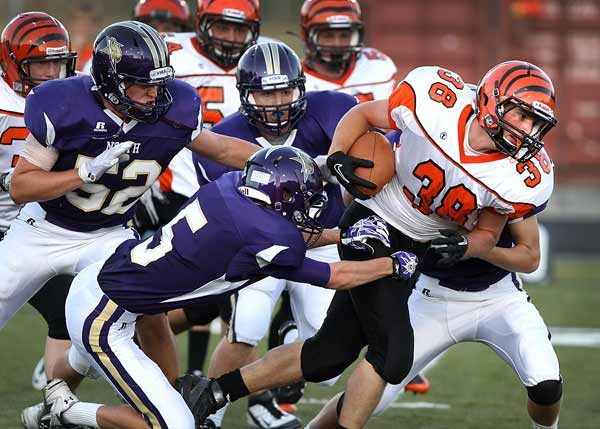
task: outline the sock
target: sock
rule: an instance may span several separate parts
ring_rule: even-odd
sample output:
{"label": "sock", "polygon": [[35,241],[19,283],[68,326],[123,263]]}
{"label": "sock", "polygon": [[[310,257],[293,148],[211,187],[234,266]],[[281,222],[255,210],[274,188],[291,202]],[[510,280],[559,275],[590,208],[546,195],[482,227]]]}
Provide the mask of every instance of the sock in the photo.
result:
{"label": "sock", "polygon": [[197,370],[202,371],[206,356],[210,335],[210,331],[188,331],[188,368],[187,372],[190,374]]}
{"label": "sock", "polygon": [[297,329],[291,329],[285,334],[283,343],[285,344],[289,344],[294,342],[297,341],[298,337],[299,337],[299,333]]}
{"label": "sock", "polygon": [[88,426],[95,428],[99,428],[96,419],[97,410],[104,405],[95,403],[81,402],[77,402],[66,411],[61,416],[64,423]]}
{"label": "sock", "polygon": [[217,378],[217,381],[223,392],[228,401],[232,402],[240,398],[248,395],[249,391],[244,382],[239,369],[234,371]]}
{"label": "sock", "polygon": [[222,422],[226,411],[231,403],[227,402],[224,407],[220,408],[216,413],[210,415],[208,418],[210,420],[214,423],[217,428],[219,428],[222,426]]}
{"label": "sock", "polygon": [[558,418],[552,425],[548,426],[542,425],[532,420],[532,428],[535,429],[558,429]]}

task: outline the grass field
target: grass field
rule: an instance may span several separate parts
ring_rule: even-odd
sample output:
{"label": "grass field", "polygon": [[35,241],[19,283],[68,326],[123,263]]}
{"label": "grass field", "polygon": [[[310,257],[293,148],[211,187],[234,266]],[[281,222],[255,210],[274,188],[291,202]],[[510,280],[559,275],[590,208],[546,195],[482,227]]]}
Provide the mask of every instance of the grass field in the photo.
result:
{"label": "grass field", "polygon": [[[417,397],[406,394],[400,397],[398,402],[382,416],[371,421],[368,428],[390,429],[397,428],[441,429],[452,428],[529,428],[530,424],[525,409],[526,393],[511,370],[486,347],[478,344],[462,344],[450,350],[427,374],[433,386],[427,395]],[[41,401],[41,394],[33,390],[30,383],[32,369],[41,355],[45,332],[43,321],[31,307],[25,306],[0,334],[0,429],[20,428],[18,416],[22,407]],[[555,264],[553,282],[548,286],[529,287],[528,291],[549,326],[589,328],[600,330],[600,259],[564,259]],[[600,347],[556,346],[564,379],[564,396],[560,427],[570,429],[600,429]],[[340,381],[337,387],[327,388],[308,386],[305,396],[307,403],[301,404],[299,415],[305,424],[319,411],[319,399],[326,399],[344,387]],[[78,393],[80,399],[96,402],[119,403],[111,389],[102,380],[85,382]],[[232,429],[245,428],[245,403],[241,400],[230,408],[224,422],[224,428]],[[183,335],[180,347],[185,347]],[[211,344],[217,340],[215,335]]]}

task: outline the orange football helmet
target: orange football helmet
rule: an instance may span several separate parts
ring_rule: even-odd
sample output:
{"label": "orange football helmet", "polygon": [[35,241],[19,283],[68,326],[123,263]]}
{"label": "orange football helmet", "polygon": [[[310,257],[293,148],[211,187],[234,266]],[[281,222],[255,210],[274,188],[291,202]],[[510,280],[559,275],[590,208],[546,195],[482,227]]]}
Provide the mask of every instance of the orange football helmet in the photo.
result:
{"label": "orange football helmet", "polygon": [[[493,140],[498,150],[521,162],[531,159],[543,146],[543,138],[548,131],[556,125],[554,87],[550,78],[543,70],[532,64],[522,61],[508,61],[497,65],[488,71],[478,84],[477,93],[477,118],[479,123]],[[514,107],[519,107],[534,119],[533,129],[528,133],[516,127],[505,120],[504,115]]]}
{"label": "orange football helmet", "polygon": [[74,75],[75,69],[76,53],[71,51],[70,39],[67,30],[58,20],[43,12],[29,12],[19,14],[6,25],[0,37],[0,62],[3,77],[14,91],[24,96],[29,92],[31,88],[45,79],[31,79],[29,68],[31,62],[62,61],[61,68],[58,78],[64,78]]}
{"label": "orange football helmet", "polygon": [[[139,0],[134,8],[133,17],[137,20],[150,25],[156,22],[164,24],[170,24],[176,28],[168,31],[187,31],[190,23],[190,12],[189,7],[185,0]],[[163,31],[163,28],[157,28],[158,31]]]}
{"label": "orange football helmet", "polygon": [[[260,5],[259,0],[198,0],[196,22],[196,34],[205,53],[222,66],[229,67],[235,65],[245,50],[254,44],[258,38],[260,29]],[[249,28],[247,39],[240,43],[214,37],[212,33],[212,26],[218,22],[232,23]]]}
{"label": "orange football helmet", "polygon": [[[357,0],[305,0],[301,10],[301,30],[306,49],[306,57],[308,61],[317,61],[334,70],[345,70],[356,57],[363,46],[364,30],[360,6]],[[326,46],[319,44],[319,33],[324,30],[334,30],[336,29],[346,29],[352,31],[352,40],[348,46]]]}

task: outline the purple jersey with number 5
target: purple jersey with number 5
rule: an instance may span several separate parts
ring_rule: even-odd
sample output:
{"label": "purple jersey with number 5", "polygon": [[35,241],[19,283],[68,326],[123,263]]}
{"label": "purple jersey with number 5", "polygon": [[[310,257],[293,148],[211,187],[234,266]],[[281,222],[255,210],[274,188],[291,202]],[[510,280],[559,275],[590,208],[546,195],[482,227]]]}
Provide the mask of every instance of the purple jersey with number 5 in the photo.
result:
{"label": "purple jersey with number 5", "polygon": [[238,191],[242,172],[230,172],[201,189],[189,199],[174,219],[145,241],[129,240],[121,244],[104,265],[98,277],[99,286],[109,298],[127,310],[135,313],[154,314],[185,306],[193,302],[210,300],[221,294],[229,293],[267,276],[271,276],[321,286],[329,282],[330,270],[328,264],[312,260],[305,256],[306,246],[302,235],[294,224],[275,211],[261,206]]}
{"label": "purple jersey with number 5", "polygon": [[47,213],[47,220],[64,228],[75,231],[89,231],[124,224],[133,216],[136,201],[157,178],[177,152],[190,143],[192,136],[201,131],[201,101],[195,89],[181,81],[171,81],[166,85],[173,98],[173,103],[167,113],[157,122],[152,124],[139,122],[134,120],[124,123],[112,112],[104,107],[99,95],[93,88],[93,82],[90,76],[79,76],[66,79],[50,81],[35,88],[26,99],[25,116],[26,126],[38,142],[57,151],[59,156],[51,171],[63,171],[76,168],[83,162],[97,156],[107,149],[126,141],[133,141],[134,145],[129,152],[129,160],[111,168],[95,183],[85,184],[79,188],[60,197],[39,203]]}

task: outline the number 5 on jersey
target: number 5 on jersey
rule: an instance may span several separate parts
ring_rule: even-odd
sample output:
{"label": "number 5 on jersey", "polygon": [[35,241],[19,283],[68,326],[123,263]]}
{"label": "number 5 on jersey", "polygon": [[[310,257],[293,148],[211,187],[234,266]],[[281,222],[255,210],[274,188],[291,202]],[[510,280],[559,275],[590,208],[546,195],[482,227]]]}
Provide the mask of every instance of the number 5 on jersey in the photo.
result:
{"label": "number 5 on jersey", "polygon": [[201,208],[198,200],[195,200],[179,212],[169,223],[162,227],[160,243],[155,248],[147,248],[154,237],[150,237],[143,242],[133,248],[131,252],[131,261],[137,265],[146,266],[155,261],[163,257],[173,249],[173,244],[174,234],[173,229],[174,225],[184,219],[193,234],[202,228],[207,224],[207,220]]}

